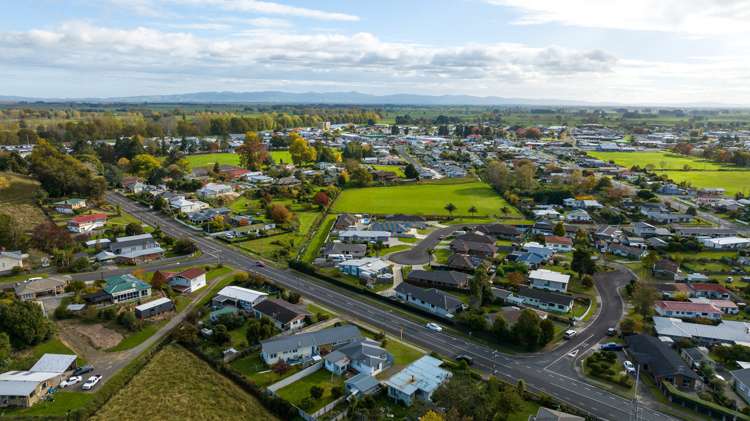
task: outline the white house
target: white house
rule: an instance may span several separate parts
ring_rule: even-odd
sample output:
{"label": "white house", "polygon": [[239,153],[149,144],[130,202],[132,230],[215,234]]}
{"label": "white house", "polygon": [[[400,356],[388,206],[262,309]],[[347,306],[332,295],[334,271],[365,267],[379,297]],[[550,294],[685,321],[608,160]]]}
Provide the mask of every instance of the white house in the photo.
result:
{"label": "white house", "polygon": [[67,228],[69,232],[80,233],[90,232],[96,229],[104,227],[107,221],[107,214],[98,213],[97,214],[83,215],[77,216],[68,221]]}
{"label": "white house", "polygon": [[453,374],[449,371],[441,368],[442,361],[431,356],[426,355],[411,364],[390,378],[385,382],[388,392],[388,396],[409,406],[416,400],[430,401],[433,392],[450,379]]}
{"label": "white house", "polygon": [[178,212],[187,214],[200,211],[206,209],[210,207],[207,203],[201,201],[195,200],[193,201],[185,199],[183,196],[176,196],[170,200],[170,207]]}
{"label": "white house", "polygon": [[0,275],[4,274],[11,273],[15,267],[23,267],[23,261],[29,257],[29,255],[21,252],[22,251],[0,251]]}
{"label": "white house", "polygon": [[373,280],[377,279],[388,280],[392,279],[392,274],[391,263],[385,261],[381,259],[373,257],[364,257],[366,258],[348,260],[338,264],[336,267],[344,273],[366,280],[373,279]]}
{"label": "white house", "polygon": [[246,310],[252,310],[252,307],[266,298],[268,294],[261,292],[236,286],[225,286],[212,300],[213,307],[222,307],[229,305]]}
{"label": "white house", "polygon": [[551,291],[566,292],[568,284],[570,279],[570,275],[565,274],[545,269],[539,269],[529,272],[529,283],[533,288],[551,290]]}
{"label": "white house", "polygon": [[213,183],[209,183],[196,191],[197,196],[206,199],[212,199],[223,195],[228,194],[233,192],[233,188],[229,185],[225,184]]}
{"label": "white house", "polygon": [[734,236],[732,237],[706,238],[701,240],[702,244],[707,248],[716,249],[721,249],[725,250],[730,249],[737,249],[746,248],[750,246],[750,239],[739,237]]}
{"label": "white house", "polygon": [[548,208],[540,209],[539,208],[532,211],[535,219],[552,219],[556,220],[561,217],[560,213],[554,209],[546,209]]}
{"label": "white house", "polygon": [[169,280],[169,285],[176,291],[184,293],[192,293],[206,286],[206,272],[200,268],[191,268],[172,276]]}
{"label": "white house", "polygon": [[570,212],[565,215],[565,220],[571,222],[588,222],[592,220],[591,216],[589,214],[586,210],[582,209],[577,209]]}

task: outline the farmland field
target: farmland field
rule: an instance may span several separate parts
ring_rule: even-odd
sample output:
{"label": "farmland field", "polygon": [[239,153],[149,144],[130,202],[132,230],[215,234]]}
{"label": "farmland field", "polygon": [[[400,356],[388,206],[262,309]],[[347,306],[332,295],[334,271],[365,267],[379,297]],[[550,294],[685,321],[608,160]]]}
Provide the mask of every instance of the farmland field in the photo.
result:
{"label": "farmland field", "polygon": [[178,420],[191,419],[230,419],[277,420],[275,416],[270,413],[252,396],[243,391],[229,380],[218,374],[205,363],[187,351],[177,346],[169,346],[155,355],[151,361],[91,419],[96,420],[125,420],[170,419]]}
{"label": "farmland field", "polygon": [[8,181],[9,186],[5,188],[0,188],[0,212],[13,216],[18,221],[21,226],[26,227],[30,230],[37,225],[48,220],[41,209],[36,205],[34,196],[36,191],[40,188],[38,182],[31,178],[9,173],[0,173],[0,176]]}
{"label": "farmland field", "polygon": [[731,168],[733,167],[691,157],[666,152],[656,151],[650,152],[587,152],[593,157],[605,161],[613,161],[618,165],[628,168],[637,165],[644,167],[647,165],[653,165],[655,170],[682,170],[687,164],[691,169],[704,170],[715,170]]}
{"label": "farmland field", "polygon": [[518,212],[485,183],[471,180],[466,180],[459,182],[452,180],[448,182],[423,183],[385,187],[377,187],[350,189],[344,190],[334,203],[333,211],[341,213],[362,213],[383,214],[402,213],[420,215],[449,215],[448,211],[444,209],[447,203],[453,203],[456,207],[454,215],[472,216],[467,210],[473,206],[477,208],[476,217],[501,214],[500,208],[507,207],[510,211],[507,216],[517,216]]}
{"label": "farmland field", "polygon": [[[189,163],[191,169],[195,168],[211,166],[218,162],[221,165],[239,165],[239,156],[234,153],[212,153],[210,154],[199,154],[186,156],[185,158]],[[291,163],[291,156],[288,151],[270,151],[271,156],[276,163]]]}
{"label": "farmland field", "polygon": [[724,188],[727,195],[733,195],[739,192],[744,193],[747,197],[750,193],[750,171],[699,171],[695,172],[685,171],[664,171],[657,174],[665,174],[672,180],[677,183],[685,181],[696,188]]}

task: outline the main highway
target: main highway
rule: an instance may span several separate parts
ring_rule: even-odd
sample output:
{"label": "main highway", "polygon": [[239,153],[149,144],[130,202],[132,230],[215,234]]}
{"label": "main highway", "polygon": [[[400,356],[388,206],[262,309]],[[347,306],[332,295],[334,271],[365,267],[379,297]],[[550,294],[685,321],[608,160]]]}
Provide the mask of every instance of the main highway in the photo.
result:
{"label": "main highway", "polygon": [[[616,291],[629,278],[622,277],[606,280],[607,284],[598,281],[596,285],[604,303],[590,326],[581,334],[550,352],[516,356],[502,353],[491,347],[473,340],[451,328],[438,332],[427,329],[422,321],[418,321],[398,309],[366,297],[292,270],[261,265],[253,258],[215,239],[201,235],[169,217],[153,211],[119,194],[109,192],[106,197],[109,202],[120,206],[146,224],[160,227],[164,233],[177,238],[187,237],[193,240],[205,255],[213,257],[218,262],[262,275],[276,283],[339,313],[382,330],[395,337],[400,337],[426,350],[453,357],[465,353],[473,358],[475,368],[486,374],[492,374],[512,383],[522,378],[530,391],[546,393],[599,419],[620,421],[633,418],[633,401],[569,376],[574,356],[590,348],[606,335],[606,329],[615,324],[622,314],[622,303]],[[638,410],[638,420],[671,420],[674,418],[642,405]]]}

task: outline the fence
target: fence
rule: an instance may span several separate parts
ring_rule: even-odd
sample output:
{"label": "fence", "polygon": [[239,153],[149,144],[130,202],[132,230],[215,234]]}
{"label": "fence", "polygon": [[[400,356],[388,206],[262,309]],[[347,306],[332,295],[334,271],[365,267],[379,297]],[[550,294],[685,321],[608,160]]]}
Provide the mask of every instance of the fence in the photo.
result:
{"label": "fence", "polygon": [[304,369],[269,386],[267,388],[269,391],[274,392],[299,380],[321,369],[323,365],[322,360]]}

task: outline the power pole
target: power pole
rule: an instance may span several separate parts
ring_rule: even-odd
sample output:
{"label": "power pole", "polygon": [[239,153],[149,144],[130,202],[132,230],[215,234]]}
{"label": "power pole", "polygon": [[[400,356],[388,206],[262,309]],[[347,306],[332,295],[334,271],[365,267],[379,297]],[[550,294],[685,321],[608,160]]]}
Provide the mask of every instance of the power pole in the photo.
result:
{"label": "power pole", "polygon": [[638,421],[639,417],[638,416],[638,390],[639,378],[640,370],[640,366],[639,364],[636,368],[636,379],[634,389],[634,421]]}

